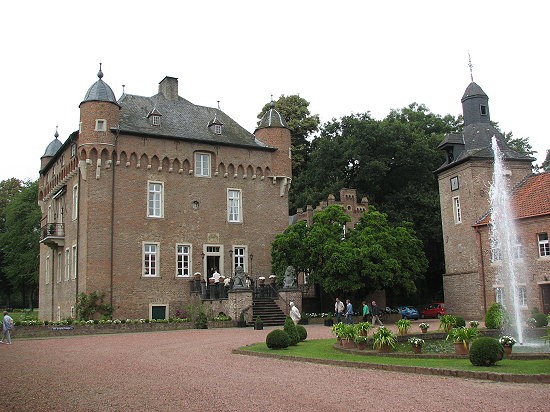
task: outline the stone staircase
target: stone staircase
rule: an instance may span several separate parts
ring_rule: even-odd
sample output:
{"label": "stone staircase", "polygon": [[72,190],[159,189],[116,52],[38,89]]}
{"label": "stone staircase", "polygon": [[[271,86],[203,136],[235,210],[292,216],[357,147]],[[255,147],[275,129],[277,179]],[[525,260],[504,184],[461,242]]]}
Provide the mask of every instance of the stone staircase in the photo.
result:
{"label": "stone staircase", "polygon": [[259,297],[253,299],[253,320],[255,321],[258,315],[260,317],[264,326],[280,326],[284,325],[285,320],[286,316],[283,312],[275,302],[273,298],[265,297]]}

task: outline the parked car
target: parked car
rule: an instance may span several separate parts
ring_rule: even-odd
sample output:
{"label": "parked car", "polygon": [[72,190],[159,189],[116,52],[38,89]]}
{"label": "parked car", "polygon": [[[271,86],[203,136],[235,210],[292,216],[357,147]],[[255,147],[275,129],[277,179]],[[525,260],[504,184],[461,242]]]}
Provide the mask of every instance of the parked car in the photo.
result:
{"label": "parked car", "polygon": [[411,319],[418,320],[420,315],[418,310],[414,307],[410,306],[400,306],[397,308],[397,312],[401,315],[403,319]]}
{"label": "parked car", "polygon": [[445,315],[446,314],[445,310],[445,306],[444,303],[438,302],[429,305],[423,310],[421,312],[421,317],[424,318],[438,318]]}

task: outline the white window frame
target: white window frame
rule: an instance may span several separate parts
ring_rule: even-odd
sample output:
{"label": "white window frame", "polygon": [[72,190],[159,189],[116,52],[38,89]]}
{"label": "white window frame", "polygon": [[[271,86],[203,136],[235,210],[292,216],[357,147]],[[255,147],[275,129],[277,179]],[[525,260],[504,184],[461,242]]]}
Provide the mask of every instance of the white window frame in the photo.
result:
{"label": "white window frame", "polygon": [[176,278],[187,278],[191,276],[192,260],[192,245],[185,243],[177,243],[176,246]]}
{"label": "white window frame", "polygon": [[70,263],[70,250],[71,249],[67,248],[65,250],[65,263],[64,261],[65,271],[64,280],[67,281],[69,281],[70,277],[70,272],[71,268]]}
{"label": "white window frame", "polygon": [[242,190],[231,188],[227,188],[227,219],[229,223],[240,223],[243,221],[242,216]]}
{"label": "white window frame", "polygon": [[153,303],[152,302],[149,306],[149,318],[151,321],[152,317],[153,307],[164,307],[165,309],[165,318],[163,319],[168,319],[169,317],[169,304]]}
{"label": "white window frame", "polygon": [[521,284],[517,286],[518,298],[519,305],[522,307],[526,307],[528,306],[527,301],[527,290],[526,285]]}
{"label": "white window frame", "polygon": [[164,218],[164,182],[156,181],[148,181],[147,186],[147,217],[156,218]]}
{"label": "white window frame", "polygon": [[494,288],[495,298],[495,302],[498,303],[503,304],[501,305],[505,306],[505,292],[504,287],[500,286],[495,286]]}
{"label": "white window frame", "polygon": [[495,243],[490,245],[490,260],[492,263],[496,262],[500,262],[502,259],[502,253],[499,241],[495,241]]}
{"label": "white window frame", "polygon": [[77,273],[77,259],[78,257],[77,246],[75,243],[72,247],[71,254],[71,277],[73,280],[76,279]]}
{"label": "white window frame", "polygon": [[211,173],[211,157],[210,153],[200,152],[196,152],[194,158],[195,156],[195,176],[200,177],[210,177]]}
{"label": "white window frame", "polygon": [[45,283],[48,284],[50,283],[51,277],[50,279],[51,274],[50,267],[51,262],[50,261],[50,255],[46,256],[45,267]]}
{"label": "white window frame", "polygon": [[522,245],[520,236],[517,236],[514,242],[512,249],[512,253],[513,259],[522,259],[523,257],[523,247]]}
{"label": "white window frame", "polygon": [[107,130],[107,123],[105,119],[96,119],[95,124],[95,131],[104,132]]}
{"label": "white window frame", "polygon": [[[142,277],[159,277],[160,257],[160,242],[142,242]],[[151,257],[154,257],[154,261],[152,261]]]}
{"label": "white window frame", "polygon": [[453,212],[454,220],[455,224],[460,224],[462,221],[462,216],[459,196],[456,196],[452,198],[453,204]]}
{"label": "white window frame", "polygon": [[156,126],[160,126],[160,116],[156,115],[152,115],[152,125]]}
{"label": "white window frame", "polygon": [[214,124],[213,126],[213,130],[214,134],[219,135],[223,134],[222,133],[222,126],[218,124]]}
{"label": "white window frame", "polygon": [[248,249],[246,245],[234,245],[232,248],[233,253],[232,274],[238,266],[242,266],[244,271],[248,274]]}
{"label": "white window frame", "polygon": [[537,234],[538,245],[539,257],[549,257],[550,255],[550,244],[547,232],[545,232]]}
{"label": "white window frame", "polygon": [[76,220],[78,216],[78,185],[74,185],[73,188],[73,193],[72,216],[72,220]]}

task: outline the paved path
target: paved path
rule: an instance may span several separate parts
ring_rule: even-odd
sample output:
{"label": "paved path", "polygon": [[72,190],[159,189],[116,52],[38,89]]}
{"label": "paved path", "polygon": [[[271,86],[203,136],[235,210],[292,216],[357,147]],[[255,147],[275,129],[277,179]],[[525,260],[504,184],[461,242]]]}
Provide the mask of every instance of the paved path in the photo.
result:
{"label": "paved path", "polygon": [[[186,330],[152,333],[82,336],[54,339],[32,340],[14,340],[13,346],[0,345],[2,393],[0,397],[0,411],[313,411],[458,411],[546,411],[550,402],[550,387],[540,384],[514,384],[328,366],[231,354],[231,349],[263,340],[270,329],[259,331],[247,329]],[[308,325],[309,338],[330,337],[330,329],[321,325]]]}

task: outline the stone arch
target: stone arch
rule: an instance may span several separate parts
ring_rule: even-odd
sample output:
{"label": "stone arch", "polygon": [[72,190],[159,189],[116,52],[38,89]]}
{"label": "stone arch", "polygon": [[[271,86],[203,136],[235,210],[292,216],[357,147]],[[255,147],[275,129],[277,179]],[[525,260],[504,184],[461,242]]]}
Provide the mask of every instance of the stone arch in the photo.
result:
{"label": "stone arch", "polygon": [[129,162],[128,161],[126,165],[129,166],[133,164],[133,165],[137,167],[138,161],[137,154],[135,152],[131,152],[133,153],[130,155]]}
{"label": "stone arch", "polygon": [[271,171],[269,167],[266,167],[264,173],[263,177],[264,176],[266,177],[271,175]]}
{"label": "stone arch", "polygon": [[128,161],[127,155],[125,151],[122,151],[120,155],[119,162],[121,165],[125,166]]}
{"label": "stone arch", "polygon": [[150,168],[148,164],[147,168],[155,172],[160,171],[160,162],[159,158],[155,155],[151,158],[149,165],[150,163]]}
{"label": "stone arch", "polygon": [[149,161],[148,157],[145,153],[143,154],[142,154],[136,167],[141,168],[139,167],[147,168],[148,164],[149,166]]}
{"label": "stone arch", "polygon": [[101,158],[102,164],[104,167],[106,163],[110,158],[110,154],[106,147],[101,152]]}
{"label": "stone arch", "polygon": [[224,163],[222,162],[221,161],[217,168],[217,174],[223,177],[224,176],[226,172],[226,168]]}
{"label": "stone arch", "polygon": [[190,161],[189,163],[188,159],[185,159],[182,166],[182,172],[184,173],[188,173],[191,168]]}
{"label": "stone arch", "polygon": [[224,175],[225,177],[229,176],[230,177],[234,176],[235,172],[235,166],[231,163],[229,163],[226,173]]}
{"label": "stone arch", "polygon": [[82,160],[86,160],[87,158],[87,153],[85,149],[83,148],[80,153],[80,159]]}
{"label": "stone arch", "polygon": [[98,157],[98,153],[96,148],[95,147],[90,150],[89,157],[87,158],[91,159],[92,163],[95,163]]}
{"label": "stone arch", "polygon": [[263,175],[262,169],[260,167],[256,167],[256,170],[255,177],[259,178],[260,177]]}
{"label": "stone arch", "polygon": [[234,177],[240,176],[244,177],[245,173],[245,170],[242,164],[238,166],[236,173]]}
{"label": "stone arch", "polygon": [[172,164],[172,168],[174,172],[178,173],[181,168],[181,165],[179,159],[175,158]]}
{"label": "stone arch", "polygon": [[253,178],[254,172],[254,170],[252,166],[250,164],[247,168],[246,173],[246,177],[250,179]]}
{"label": "stone arch", "polygon": [[161,166],[160,166],[164,172],[171,172],[170,163],[170,159],[169,161],[168,157],[164,157],[162,161]]}

